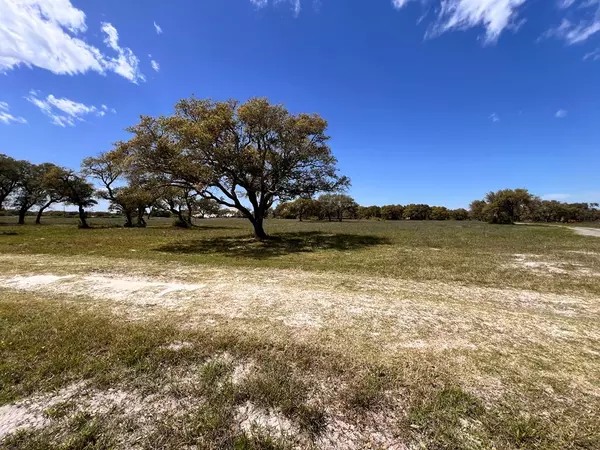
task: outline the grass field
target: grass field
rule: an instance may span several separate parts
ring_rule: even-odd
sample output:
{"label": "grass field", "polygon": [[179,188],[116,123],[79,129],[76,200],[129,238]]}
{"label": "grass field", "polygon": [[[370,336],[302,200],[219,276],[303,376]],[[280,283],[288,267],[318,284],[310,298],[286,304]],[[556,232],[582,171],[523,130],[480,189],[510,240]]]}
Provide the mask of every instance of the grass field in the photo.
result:
{"label": "grass field", "polygon": [[93,230],[79,230],[72,219],[46,219],[46,225],[17,227],[10,218],[0,217],[0,447],[9,449],[208,448],[301,448],[600,449],[600,238],[578,235],[566,227],[531,226],[496,226],[473,222],[350,222],[336,223],[268,221],[266,229],[274,238],[266,243],[254,242],[247,221],[232,219],[203,220],[192,230],[171,229],[169,220],[152,220],[147,229],[124,229],[113,219],[92,219]]}

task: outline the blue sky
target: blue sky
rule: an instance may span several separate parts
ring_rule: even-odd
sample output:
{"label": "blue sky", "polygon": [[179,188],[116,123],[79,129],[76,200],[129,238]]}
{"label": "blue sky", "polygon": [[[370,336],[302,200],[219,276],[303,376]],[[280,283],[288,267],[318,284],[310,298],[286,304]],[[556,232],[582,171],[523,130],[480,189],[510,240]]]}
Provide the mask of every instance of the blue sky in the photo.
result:
{"label": "blue sky", "polygon": [[329,121],[330,142],[342,172],[353,179],[351,193],[361,205],[418,202],[460,207],[492,190],[508,187],[526,187],[537,195],[569,201],[600,201],[599,165],[600,157],[600,0],[243,0],[147,1],[0,0],[0,133],[3,153],[37,162],[50,161],[77,169],[82,158],[110,149],[113,142],[128,136],[124,128],[135,123],[140,114],[169,114],[176,100],[192,95],[220,99],[266,96],[296,112],[318,112]]}

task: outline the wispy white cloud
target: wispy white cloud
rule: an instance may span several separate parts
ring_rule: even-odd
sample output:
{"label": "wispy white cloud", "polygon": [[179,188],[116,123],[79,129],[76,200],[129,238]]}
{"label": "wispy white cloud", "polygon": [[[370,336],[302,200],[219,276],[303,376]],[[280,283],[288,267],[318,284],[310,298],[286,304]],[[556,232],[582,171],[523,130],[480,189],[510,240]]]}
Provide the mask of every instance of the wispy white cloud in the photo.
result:
{"label": "wispy white cloud", "polygon": [[157,34],[159,34],[159,35],[163,33],[163,31],[161,27],[154,21],[153,23]]}
{"label": "wispy white cloud", "polygon": [[[71,0],[0,0],[0,73],[6,72],[22,65],[42,68],[57,74],[73,75],[93,71],[103,74],[107,72],[114,72],[134,82],[144,79],[134,64],[135,56],[129,48],[121,49],[118,45],[118,35],[115,31],[110,41],[116,46],[108,45],[119,54],[116,58],[105,54],[98,48],[87,43],[81,36],[88,30],[85,20],[85,13],[71,4]],[[106,32],[104,23],[102,29]]]}
{"label": "wispy white cloud", "polygon": [[544,38],[555,37],[564,40],[569,45],[581,43],[585,41],[593,35],[600,32],[600,20],[596,21],[582,22],[575,24],[566,19],[563,19],[560,25],[554,28],[548,30],[541,36]]}
{"label": "wispy white cloud", "polygon": [[559,8],[563,9],[567,9],[568,8],[574,4],[576,0],[559,0],[558,3]]}
{"label": "wispy white cloud", "polygon": [[[272,4],[288,3],[291,5],[294,15],[298,16],[300,13],[302,8],[301,4],[301,0],[272,0]],[[267,6],[269,4],[269,0],[250,0],[250,2],[258,8],[262,8]]]}
{"label": "wispy white cloud", "polygon": [[101,29],[106,35],[104,41],[106,45],[118,53],[118,57],[108,60],[106,64],[111,70],[135,83],[139,81],[145,81],[145,76],[139,71],[139,60],[130,48],[120,48],[118,41],[119,39],[118,32],[112,24],[108,23],[102,23]]}
{"label": "wispy white cloud", "polygon": [[600,0],[562,0],[558,3],[560,8],[565,9],[576,7],[579,16],[583,15],[585,17],[574,22],[564,17],[559,26],[551,28],[544,33],[540,38],[546,38],[553,37],[564,40],[569,45],[583,43],[600,31]]}
{"label": "wispy white cloud", "polygon": [[598,48],[594,50],[585,54],[583,58],[584,61],[591,60],[593,61],[600,60],[600,48]]}
{"label": "wispy white cloud", "polygon": [[[448,31],[459,30],[465,30],[477,27],[481,27],[485,30],[484,43],[490,44],[496,42],[505,29],[517,29],[524,21],[519,19],[519,9],[528,0],[440,0],[435,20],[428,30],[426,36],[435,37]],[[392,0],[392,4],[396,9],[400,9],[407,5],[411,0]]]}
{"label": "wispy white cloud", "polygon": [[259,8],[262,8],[268,5],[268,0],[250,0],[250,2]]}
{"label": "wispy white cloud", "polygon": [[568,113],[567,111],[563,109],[560,109],[556,111],[555,116],[557,118],[562,118],[566,117]]}
{"label": "wispy white cloud", "polygon": [[44,99],[39,97],[39,91],[31,90],[25,98],[39,109],[43,113],[50,118],[52,123],[61,127],[74,126],[78,122],[84,121],[84,117],[90,115],[95,115],[100,117],[105,116],[107,112],[117,113],[114,109],[109,109],[105,104],[98,108],[92,105],[87,105],[65,98],[58,98],[51,94]]}
{"label": "wispy white cloud", "polygon": [[500,121],[500,118],[498,114],[497,113],[493,113],[489,115],[488,118],[489,119],[493,122],[495,123]]}
{"label": "wispy white cloud", "polygon": [[26,119],[22,117],[12,115],[9,112],[10,109],[8,103],[0,101],[0,122],[6,124],[15,123],[19,123],[23,124],[27,123]]}
{"label": "wispy white cloud", "polygon": [[[527,4],[534,3],[534,0],[388,0],[395,10],[401,10],[411,3],[421,4],[427,12],[419,19],[419,23],[432,14],[433,18],[426,32],[426,37],[433,38],[450,31],[463,30],[478,28],[483,30],[482,40],[484,44],[494,44],[506,30],[516,32],[526,21],[523,7]],[[563,39],[569,44],[584,42],[600,31],[600,0],[548,0],[557,10],[564,10],[564,14],[571,18],[573,9],[586,16],[584,19],[573,22],[566,18],[557,26],[550,29],[542,35],[543,38],[552,37]],[[301,0],[249,0],[258,8],[263,8],[270,4],[285,3],[291,4],[295,15],[299,14],[301,10]]]}
{"label": "wispy white cloud", "polygon": [[392,4],[394,7],[399,9],[405,6],[410,0],[392,0]]}
{"label": "wispy white cloud", "polygon": [[[159,73],[160,70],[160,64],[155,60],[151,59],[151,65],[152,69]],[[151,57],[151,55],[148,56]]]}

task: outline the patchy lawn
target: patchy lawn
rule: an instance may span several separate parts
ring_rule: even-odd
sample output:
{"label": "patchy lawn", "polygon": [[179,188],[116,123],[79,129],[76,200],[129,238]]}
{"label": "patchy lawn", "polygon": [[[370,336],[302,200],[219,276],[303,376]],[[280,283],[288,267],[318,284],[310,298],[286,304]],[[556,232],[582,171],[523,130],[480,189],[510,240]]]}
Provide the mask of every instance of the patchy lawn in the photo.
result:
{"label": "patchy lawn", "polygon": [[545,227],[499,227],[469,223],[405,223],[358,222],[338,224],[274,222],[269,225],[277,239],[264,245],[248,240],[245,222],[221,220],[194,230],[97,228],[88,232],[64,225],[1,227],[0,244],[0,447],[9,449],[218,448],[258,449],[301,448],[600,449],[600,338],[599,239],[574,235],[569,229]]}

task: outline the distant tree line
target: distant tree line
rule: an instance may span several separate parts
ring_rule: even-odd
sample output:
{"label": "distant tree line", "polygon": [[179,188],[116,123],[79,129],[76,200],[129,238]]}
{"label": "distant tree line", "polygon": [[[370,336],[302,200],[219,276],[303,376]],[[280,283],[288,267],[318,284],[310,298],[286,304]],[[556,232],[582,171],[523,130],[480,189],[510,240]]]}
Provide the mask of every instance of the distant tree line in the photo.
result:
{"label": "distant tree line", "polygon": [[317,114],[291,114],[284,106],[271,104],[267,99],[255,98],[243,103],[234,100],[220,102],[191,98],[179,101],[172,116],[142,116],[139,123],[127,129],[132,135],[131,139],[116,143],[110,151],[84,159],[78,172],[51,163],[35,164],[0,154],[0,210],[9,209],[18,215],[18,222],[22,225],[30,211],[36,211],[36,223],[40,223],[43,213],[57,203],[75,205],[81,228],[87,228],[88,210],[100,199],[108,202],[111,213],[122,215],[125,227],[144,227],[151,216],[166,215],[175,216],[177,226],[191,227],[194,217],[237,216],[251,221],[256,239],[267,239],[262,221],[267,217],[340,221],[347,219],[412,220],[480,220],[501,224],[523,220],[557,222],[599,220],[597,204],[571,204],[543,201],[523,189],[490,192],[483,200],[473,201],[469,211],[424,204],[361,206],[345,192],[350,185],[350,179],[338,174],[335,159],[328,144],[327,122]]}
{"label": "distant tree line", "polygon": [[431,206],[424,204],[393,205],[375,206],[361,206],[350,196],[343,194],[324,194],[315,199],[305,198],[296,199],[295,201],[279,203],[274,209],[272,215],[276,218],[297,219],[301,221],[309,219],[342,221],[344,219],[383,220],[467,220],[471,217],[466,209],[451,209],[441,206]]}
{"label": "distant tree line", "polygon": [[520,221],[533,222],[579,222],[600,220],[600,211],[598,203],[566,203],[553,200],[543,200],[531,194],[525,189],[507,189],[488,193],[483,200],[476,200],[471,203],[469,210],[463,208],[451,209],[441,206],[432,206],[425,204],[370,206],[360,206],[352,197],[342,194],[326,194],[315,199],[302,198],[289,202],[279,203],[272,212],[272,217],[279,218],[305,220],[335,220],[340,221],[344,219],[377,220],[475,220],[498,224],[509,224]]}
{"label": "distant tree line", "polygon": [[475,200],[470,205],[470,215],[472,219],[500,224],[509,224],[519,221],[542,222],[557,222],[564,223],[573,222],[596,221],[600,220],[599,203],[567,203],[554,200],[543,200],[524,189],[505,189],[494,192],[489,192],[483,200]]}
{"label": "distant tree line", "polygon": [[[133,161],[118,149],[84,159],[80,173],[48,163],[35,164],[0,154],[0,211],[7,211],[18,216],[18,223],[23,225],[26,216],[34,215],[36,224],[40,224],[43,214],[52,206],[60,203],[77,207],[77,211],[69,214],[78,216],[81,228],[87,228],[88,209],[97,204],[97,199],[108,200],[109,212],[93,214],[106,217],[123,216],[125,227],[144,227],[151,217],[174,217],[176,226],[187,228],[192,226],[194,217],[247,217],[243,211],[221,206],[216,200],[204,197],[190,186],[177,186],[161,183],[154,179],[136,179],[129,166]],[[600,210],[597,203],[566,203],[553,200],[542,200],[523,189],[507,189],[488,193],[484,199],[472,201],[469,210],[419,204],[372,206],[360,206],[351,196],[341,193],[325,193],[315,198],[301,197],[291,201],[283,201],[264,212],[264,217],[304,220],[341,221],[345,219],[374,220],[475,220],[501,224],[509,224],[519,221],[542,222],[579,222],[600,220]],[[94,180],[101,188],[95,189],[90,180]],[[57,216],[65,213],[53,212]]]}

